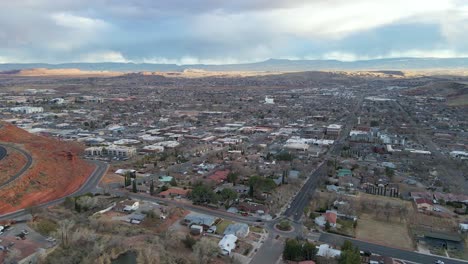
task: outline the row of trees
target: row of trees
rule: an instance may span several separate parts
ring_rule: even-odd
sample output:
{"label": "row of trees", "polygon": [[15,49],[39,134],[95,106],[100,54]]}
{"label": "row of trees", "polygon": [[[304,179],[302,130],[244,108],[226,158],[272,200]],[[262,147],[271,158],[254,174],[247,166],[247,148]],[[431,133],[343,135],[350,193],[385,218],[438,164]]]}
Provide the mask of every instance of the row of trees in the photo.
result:
{"label": "row of trees", "polygon": [[259,192],[270,192],[276,188],[276,183],[271,178],[267,178],[258,176],[251,176],[249,180],[249,196],[251,197],[255,196]]}
{"label": "row of trees", "polygon": [[317,252],[317,248],[314,244],[307,241],[302,241],[295,239],[288,239],[285,244],[283,252],[283,259],[288,260],[295,261],[314,260],[316,256]]}
{"label": "row of trees", "polygon": [[211,187],[202,183],[197,183],[193,188],[190,194],[191,200],[196,204],[217,204],[220,200],[224,202],[226,206],[229,206],[238,196],[237,192],[231,189],[227,188],[223,189],[219,194],[214,192]]}
{"label": "row of trees", "polygon": [[338,264],[360,264],[361,262],[361,257],[360,253],[359,248],[354,246],[350,241],[346,240],[343,245],[341,249],[341,253]]}

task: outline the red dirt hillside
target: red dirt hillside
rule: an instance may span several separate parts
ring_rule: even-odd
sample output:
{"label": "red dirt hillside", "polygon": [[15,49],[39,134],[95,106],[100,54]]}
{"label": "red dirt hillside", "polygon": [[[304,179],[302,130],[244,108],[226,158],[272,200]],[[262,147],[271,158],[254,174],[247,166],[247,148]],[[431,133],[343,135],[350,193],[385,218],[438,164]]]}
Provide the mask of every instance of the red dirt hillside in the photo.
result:
{"label": "red dirt hillside", "polygon": [[26,171],[23,176],[0,190],[0,196],[3,200],[0,204],[0,214],[6,213],[18,210],[23,208],[59,198],[71,193],[78,189],[85,181],[94,169],[93,165],[77,157],[83,150],[83,147],[76,143],[64,142],[41,136],[34,135],[27,132],[10,124],[5,123],[1,123],[0,134],[0,142],[13,143],[27,151],[33,158],[33,163],[30,169]]}

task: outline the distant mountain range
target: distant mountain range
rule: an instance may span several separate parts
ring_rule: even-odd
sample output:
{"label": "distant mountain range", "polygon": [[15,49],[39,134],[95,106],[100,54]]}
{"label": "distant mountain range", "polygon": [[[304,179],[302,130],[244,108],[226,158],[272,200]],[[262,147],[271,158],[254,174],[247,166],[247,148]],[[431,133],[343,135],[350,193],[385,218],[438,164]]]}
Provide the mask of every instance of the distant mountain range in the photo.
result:
{"label": "distant mountain range", "polygon": [[70,63],[56,64],[36,63],[14,64],[0,64],[0,71],[6,71],[22,69],[42,68],[55,69],[68,69],[72,68],[87,71],[110,71],[129,72],[152,71],[182,71],[186,69],[197,69],[209,71],[301,71],[324,70],[408,70],[449,69],[468,69],[468,58],[394,58],[390,59],[383,59],[352,61],[324,60],[302,60],[270,59],[262,62],[239,64],[213,65],[198,64],[188,65],[164,64],[153,64],[143,63],[139,64],[133,63]]}

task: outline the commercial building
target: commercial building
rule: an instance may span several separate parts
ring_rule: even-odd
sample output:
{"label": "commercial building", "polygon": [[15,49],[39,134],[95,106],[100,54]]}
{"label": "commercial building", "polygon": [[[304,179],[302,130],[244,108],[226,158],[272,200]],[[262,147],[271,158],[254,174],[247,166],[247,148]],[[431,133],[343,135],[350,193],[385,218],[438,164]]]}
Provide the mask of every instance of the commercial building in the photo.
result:
{"label": "commercial building", "polygon": [[36,107],[24,106],[22,107],[16,107],[10,108],[11,111],[17,113],[25,114],[42,113],[44,109],[42,108],[44,107]]}
{"label": "commercial building", "polygon": [[85,149],[85,154],[89,156],[102,156],[121,157],[131,157],[135,155],[136,155],[136,148],[123,146],[109,145],[111,146],[105,147],[90,147]]}

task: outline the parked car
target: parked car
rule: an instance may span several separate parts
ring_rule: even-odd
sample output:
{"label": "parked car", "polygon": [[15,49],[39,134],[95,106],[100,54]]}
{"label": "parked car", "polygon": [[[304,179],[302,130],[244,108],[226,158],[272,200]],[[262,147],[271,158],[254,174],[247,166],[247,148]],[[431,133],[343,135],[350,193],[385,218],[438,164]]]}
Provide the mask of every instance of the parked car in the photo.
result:
{"label": "parked car", "polygon": [[217,229],[217,227],[216,226],[212,226],[206,231],[209,233],[215,233]]}

